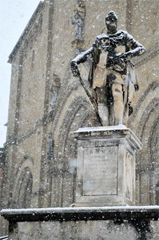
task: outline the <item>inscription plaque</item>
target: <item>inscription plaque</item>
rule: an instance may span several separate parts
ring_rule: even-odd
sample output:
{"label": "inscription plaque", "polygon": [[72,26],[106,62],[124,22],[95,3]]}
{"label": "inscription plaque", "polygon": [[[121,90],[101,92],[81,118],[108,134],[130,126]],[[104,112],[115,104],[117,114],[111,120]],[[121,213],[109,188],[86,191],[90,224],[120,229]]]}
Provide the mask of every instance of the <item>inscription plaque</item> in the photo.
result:
{"label": "inscription plaque", "polygon": [[135,205],[135,155],[137,150],[141,149],[142,145],[141,143],[131,130],[125,127],[115,126],[110,126],[106,127],[80,128],[75,133],[78,145],[77,154],[77,170],[76,191],[75,206],[80,207],[84,207],[88,206],[92,207],[99,206],[116,206]]}
{"label": "inscription plaque", "polygon": [[118,167],[117,150],[117,146],[107,146],[103,147],[97,146],[99,147],[92,147],[84,148],[84,162],[83,169],[84,167],[83,184],[83,194],[84,196],[88,196],[107,195],[107,194],[112,195],[116,195],[117,193],[117,183]]}

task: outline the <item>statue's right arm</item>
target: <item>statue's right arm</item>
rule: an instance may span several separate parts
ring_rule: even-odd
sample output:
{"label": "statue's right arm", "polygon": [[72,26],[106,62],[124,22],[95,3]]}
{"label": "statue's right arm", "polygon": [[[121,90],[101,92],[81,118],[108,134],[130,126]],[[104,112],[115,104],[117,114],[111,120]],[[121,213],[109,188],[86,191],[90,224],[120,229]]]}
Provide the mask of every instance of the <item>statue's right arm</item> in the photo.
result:
{"label": "statue's right arm", "polygon": [[87,60],[87,58],[91,56],[93,52],[93,47],[91,47],[91,48],[83,52],[82,52],[74,58],[71,62],[71,68],[73,75],[74,76],[76,77],[80,75],[79,69],[78,68],[78,64],[83,63]]}
{"label": "statue's right arm", "polygon": [[93,51],[93,47],[91,47],[91,48],[83,52],[82,52],[73,59],[72,62],[76,62],[78,64],[85,62],[90,55],[91,55]]}

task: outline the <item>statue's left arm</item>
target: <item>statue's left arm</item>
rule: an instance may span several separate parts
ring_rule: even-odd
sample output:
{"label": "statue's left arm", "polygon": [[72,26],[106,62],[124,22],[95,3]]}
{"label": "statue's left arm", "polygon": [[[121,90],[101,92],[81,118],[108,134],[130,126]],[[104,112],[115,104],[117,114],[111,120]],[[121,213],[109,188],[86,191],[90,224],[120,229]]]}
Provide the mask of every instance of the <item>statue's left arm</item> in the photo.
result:
{"label": "statue's left arm", "polygon": [[123,57],[127,59],[128,59],[138,56],[142,55],[146,50],[145,50],[144,46],[134,39],[130,34],[126,32],[125,35],[125,40],[126,52],[125,52]]}

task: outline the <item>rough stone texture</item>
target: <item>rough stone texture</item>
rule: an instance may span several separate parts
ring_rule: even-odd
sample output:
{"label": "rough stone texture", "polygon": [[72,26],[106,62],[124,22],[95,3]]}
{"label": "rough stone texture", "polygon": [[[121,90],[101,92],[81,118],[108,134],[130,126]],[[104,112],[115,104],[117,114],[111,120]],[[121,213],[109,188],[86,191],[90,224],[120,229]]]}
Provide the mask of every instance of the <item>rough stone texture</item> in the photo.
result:
{"label": "rough stone texture", "polygon": [[71,240],[79,240],[77,239],[84,240],[111,240],[109,239],[118,240],[128,240],[126,239],[135,240],[136,238],[136,232],[133,227],[127,223],[121,224],[123,225],[114,224],[113,221],[86,221],[88,222],[82,221],[70,222],[65,222],[61,223],[57,222],[47,222],[37,223],[39,222],[34,223],[30,222],[26,223],[18,223],[17,227],[11,235],[10,233],[9,239],[19,240],[18,239],[28,240],[32,239],[36,240],[40,239],[47,240],[66,240],[64,239]]}
{"label": "rough stone texture", "polygon": [[131,205],[135,205],[135,153],[140,149],[142,145],[135,135],[127,128],[123,125],[119,126],[90,128],[81,128],[77,130],[74,134],[77,139],[78,144],[77,147],[77,170],[76,193],[75,206],[102,206]]}
{"label": "rough stone texture", "polygon": [[[4,208],[70,206],[75,200],[76,172],[76,157],[77,143],[69,133],[75,131],[80,127],[91,126],[92,119],[94,119],[92,107],[77,79],[73,78],[70,71],[70,62],[77,52],[76,45],[71,45],[74,38],[74,27],[70,20],[74,13],[77,2],[73,0],[46,0],[40,6],[29,23],[29,26],[23,34],[11,55],[12,71],[7,138],[6,147],[6,169],[4,177],[4,184],[2,206]],[[109,10],[115,10],[119,18],[118,25],[119,29],[127,30],[136,39],[146,47],[147,52],[136,61],[140,90],[136,96],[133,113],[129,122],[129,126],[138,137],[143,144],[143,150],[137,155],[136,176],[136,205],[154,205],[159,204],[159,126],[159,99],[158,95],[159,89],[159,60],[158,56],[159,50],[158,37],[159,22],[158,1],[154,0],[149,1],[141,0],[91,1],[85,0],[86,11],[84,31],[84,41],[79,47],[87,50],[92,44],[96,36],[100,34],[105,27],[104,19]],[[50,132],[52,136],[52,158],[48,158]],[[52,90],[58,78],[61,85],[57,92]],[[8,229],[0,223],[0,234],[5,235]],[[54,105],[50,108],[50,102],[54,91],[56,95]],[[85,67],[81,67],[86,77],[87,72]]]}
{"label": "rough stone texture", "polygon": [[78,221],[62,222],[64,223],[58,222],[36,222],[18,223],[13,232],[10,234],[8,239],[10,240],[12,239],[17,240],[21,239],[26,240],[34,239],[35,240],[41,239],[46,240],[66,240],[64,239],[71,240],[111,240],[109,239],[118,240],[128,240],[126,239],[134,240],[141,239],[141,240],[145,239],[150,240],[159,240],[159,222],[150,221],[150,226],[151,233],[148,229],[147,233],[145,230],[144,238],[139,235],[134,227],[126,221],[121,224],[115,223],[111,220],[106,221]]}

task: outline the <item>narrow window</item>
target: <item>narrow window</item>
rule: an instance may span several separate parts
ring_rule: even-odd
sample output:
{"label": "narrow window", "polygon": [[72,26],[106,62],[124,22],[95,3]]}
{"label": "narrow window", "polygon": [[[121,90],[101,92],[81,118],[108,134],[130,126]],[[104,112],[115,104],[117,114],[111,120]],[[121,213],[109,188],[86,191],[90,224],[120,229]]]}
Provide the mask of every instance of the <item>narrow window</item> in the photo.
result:
{"label": "narrow window", "polygon": [[39,18],[39,33],[42,33],[42,29],[43,21],[43,14],[41,14]]}
{"label": "narrow window", "polygon": [[31,68],[33,69],[34,68],[35,60],[35,50],[33,50],[32,53],[32,57]]}

